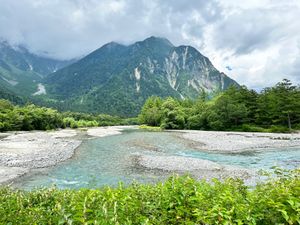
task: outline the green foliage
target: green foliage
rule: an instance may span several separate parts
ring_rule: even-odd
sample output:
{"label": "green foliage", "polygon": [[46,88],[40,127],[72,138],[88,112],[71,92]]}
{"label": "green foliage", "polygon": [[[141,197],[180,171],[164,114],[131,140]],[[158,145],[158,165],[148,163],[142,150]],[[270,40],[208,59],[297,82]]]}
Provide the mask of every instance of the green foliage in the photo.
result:
{"label": "green foliage", "polygon": [[202,93],[197,100],[185,100],[181,101],[170,97],[165,99],[161,99],[157,97],[150,98],[145,104],[139,116],[141,122],[148,125],[156,126],[160,126],[167,129],[184,129],[221,130],[231,130],[261,132],[287,132],[292,130],[292,128],[299,129],[300,115],[300,87],[293,86],[288,80],[284,80],[273,87],[264,89],[260,94],[252,90],[248,90],[245,86],[239,87],[234,86],[230,87],[224,92],[210,101],[206,101],[205,93]]}
{"label": "green foliage", "polygon": [[72,117],[67,117],[63,119],[64,126],[67,127],[74,128],[78,128],[78,125],[76,120]]}
{"label": "green foliage", "polygon": [[27,105],[23,107],[15,106],[11,105],[7,106],[4,108],[0,107],[0,123],[2,124],[0,127],[0,131],[4,131],[15,130],[15,131],[22,130],[46,130],[59,128],[63,127],[63,122],[61,114],[55,110],[48,108],[42,107],[38,107],[34,105]]}
{"label": "green foliage", "polygon": [[7,110],[12,110],[14,106],[13,105],[10,101],[4,99],[0,99],[0,110],[1,112]]}
{"label": "green foliage", "polygon": [[98,115],[94,115],[82,113],[67,112],[61,113],[53,109],[44,107],[39,107],[32,104],[27,105],[22,107],[18,106],[14,106],[13,104],[6,100],[0,99],[0,131],[8,131],[12,130],[17,131],[23,130],[27,131],[32,130],[49,130],[53,129],[70,127],[70,128],[93,127],[97,126],[120,125],[127,125],[136,124],[137,120],[133,118],[125,119],[118,117],[107,115],[102,114]]}
{"label": "green foliage", "polygon": [[162,99],[158,97],[154,96],[153,96],[149,98],[148,98],[145,103],[141,110],[141,112],[138,117],[140,124],[147,124],[150,126],[159,126],[161,122],[162,118]]}
{"label": "green foliage", "polygon": [[214,115],[208,117],[208,122],[214,130],[217,123],[217,129],[225,129],[234,125],[235,126],[239,126],[237,125],[243,124],[244,120],[246,120],[248,114],[247,109],[247,108],[244,103],[239,101],[234,95],[235,93],[240,91],[235,87],[231,87],[222,95],[217,99],[211,109]]}
{"label": "green foliage", "polygon": [[167,129],[183,129],[185,124],[185,116],[181,106],[180,106],[179,102],[174,99],[170,97],[166,99],[162,105],[162,109],[163,117],[161,125],[162,128]]}
{"label": "green foliage", "polygon": [[34,190],[29,192],[14,190],[7,188],[0,189],[0,224],[7,224],[126,224],[263,224],[300,224],[300,170],[288,172],[277,170],[278,177],[257,185],[250,189],[240,180],[228,179],[223,182],[216,180],[212,182],[197,181],[187,176],[180,177],[176,176],[171,177],[163,183],[154,184],[142,184],[134,183],[125,188],[121,183],[117,188],[106,187],[101,189],[59,190],[55,188]]}
{"label": "green foliage", "polygon": [[278,133],[284,133],[289,132],[289,128],[287,127],[281,126],[277,126],[271,125],[269,129],[267,129],[271,132]]}
{"label": "green foliage", "polygon": [[141,125],[140,124],[139,129],[143,129],[144,130],[158,132],[162,131],[164,130],[160,127],[150,126],[145,125]]}
{"label": "green foliage", "polygon": [[21,97],[17,95],[13,92],[9,90],[0,83],[0,99],[4,99],[8,100],[13,103],[18,104],[24,104],[25,102],[25,98],[23,97]]}
{"label": "green foliage", "polygon": [[284,79],[282,82],[278,83],[275,87],[269,88],[264,89],[258,101],[258,112],[260,116],[256,118],[258,122],[268,125],[276,125],[287,126],[291,129],[295,123],[299,123],[300,119],[300,101],[299,103],[300,95],[300,88],[292,85],[292,83],[288,80]]}
{"label": "green foliage", "polygon": [[247,124],[243,124],[240,129],[238,128],[235,130],[240,130],[246,132],[271,132],[267,129],[264,129],[264,128],[253,125]]}

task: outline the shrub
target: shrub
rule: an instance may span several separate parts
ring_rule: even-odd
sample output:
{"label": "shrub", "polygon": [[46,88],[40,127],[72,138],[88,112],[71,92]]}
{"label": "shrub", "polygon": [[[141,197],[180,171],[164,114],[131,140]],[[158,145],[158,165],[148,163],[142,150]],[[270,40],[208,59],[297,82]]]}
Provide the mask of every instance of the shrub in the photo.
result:
{"label": "shrub", "polygon": [[140,124],[139,129],[143,129],[144,130],[158,132],[162,131],[164,130],[160,127],[150,126],[145,125],[141,125]]}
{"label": "shrub", "polygon": [[283,133],[290,132],[290,131],[287,127],[279,126],[272,125],[268,130],[271,132],[278,133]]}
{"label": "shrub", "polygon": [[121,224],[300,224],[300,169],[287,173],[283,173],[279,171],[280,177],[258,185],[250,189],[237,179],[228,179],[223,182],[216,180],[212,182],[197,181],[187,176],[180,177],[176,176],[171,177],[163,183],[154,184],[142,184],[134,183],[126,188],[121,184],[116,188],[105,187],[101,189],[59,190],[55,188],[41,189],[29,192],[14,190],[7,188],[0,189],[0,224]]}
{"label": "shrub", "polygon": [[241,130],[245,132],[266,132],[266,128],[265,130],[264,128],[253,125],[248,124],[244,124],[241,126]]}

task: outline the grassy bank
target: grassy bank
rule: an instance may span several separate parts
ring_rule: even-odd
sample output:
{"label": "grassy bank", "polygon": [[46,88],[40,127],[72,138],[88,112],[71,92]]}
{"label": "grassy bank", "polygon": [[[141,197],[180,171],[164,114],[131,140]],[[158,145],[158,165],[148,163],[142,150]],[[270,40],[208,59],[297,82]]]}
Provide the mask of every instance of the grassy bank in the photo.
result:
{"label": "grassy bank", "polygon": [[93,190],[86,189],[76,190],[59,190],[54,188],[38,190],[30,192],[16,191],[5,188],[0,189],[0,224],[7,224],[300,224],[300,169],[284,175],[275,180],[271,180],[252,189],[248,189],[240,180],[227,179],[224,183],[216,180],[212,183],[197,181],[189,177],[171,177],[164,183],[154,185],[134,184],[128,187],[106,188]]}

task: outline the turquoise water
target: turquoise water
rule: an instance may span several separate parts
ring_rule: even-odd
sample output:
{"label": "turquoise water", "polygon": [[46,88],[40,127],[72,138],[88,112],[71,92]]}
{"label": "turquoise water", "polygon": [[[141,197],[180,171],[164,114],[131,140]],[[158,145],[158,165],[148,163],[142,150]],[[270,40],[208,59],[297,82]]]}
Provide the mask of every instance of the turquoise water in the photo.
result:
{"label": "turquoise water", "polygon": [[46,187],[55,185],[60,188],[80,188],[82,187],[93,188],[105,185],[117,185],[119,181],[130,183],[134,180],[141,182],[155,182],[165,179],[170,173],[159,171],[147,170],[139,167],[135,162],[134,155],[139,154],[164,155],[175,155],[185,157],[191,157],[210,160],[221,164],[232,165],[253,169],[269,169],[273,166],[278,166],[286,168],[294,168],[300,166],[300,148],[268,150],[245,152],[241,154],[231,154],[204,152],[196,150],[189,146],[187,142],[170,132],[125,131],[123,134],[101,138],[89,139],[84,141],[77,151],[74,157],[54,167],[45,169],[39,169],[29,176],[25,176],[16,186],[26,189],[32,189],[38,187]]}

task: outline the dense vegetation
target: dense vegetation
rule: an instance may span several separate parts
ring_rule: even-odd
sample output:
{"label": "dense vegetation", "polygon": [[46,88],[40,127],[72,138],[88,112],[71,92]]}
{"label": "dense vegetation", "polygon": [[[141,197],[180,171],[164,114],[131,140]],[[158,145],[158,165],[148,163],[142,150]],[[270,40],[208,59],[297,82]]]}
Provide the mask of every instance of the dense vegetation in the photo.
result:
{"label": "dense vegetation", "polygon": [[16,131],[25,130],[46,130],[53,129],[71,127],[69,128],[88,127],[96,126],[119,125],[124,125],[136,123],[135,119],[123,119],[119,117],[102,114],[96,115],[87,114],[81,113],[67,112],[61,113],[56,110],[49,108],[44,107],[40,107],[30,104],[23,106],[15,106],[10,102],[6,100],[0,99],[0,131],[8,131],[12,130]]}
{"label": "dense vegetation", "polygon": [[154,185],[148,184],[133,184],[127,187],[121,185],[117,188],[113,188],[69,190],[59,190],[55,188],[35,190],[30,192],[16,191],[6,188],[0,189],[0,224],[7,224],[135,224],[267,224],[300,224],[300,171],[298,170],[262,184],[250,189],[239,180],[229,179],[223,182],[216,180],[211,183],[203,181],[196,181],[189,177],[171,177],[166,182]]}
{"label": "dense vegetation", "polygon": [[25,97],[18,96],[18,95],[4,87],[1,83],[0,86],[0,99],[4,99],[8,100],[13,103],[16,104],[24,104],[25,102]]}
{"label": "dense vegetation", "polygon": [[149,98],[144,105],[139,116],[140,123],[152,126],[160,126],[167,129],[192,129],[215,130],[231,130],[254,131],[262,131],[281,132],[300,128],[300,87],[293,86],[289,80],[284,80],[273,87],[264,89],[259,93],[248,89],[244,86],[240,87],[233,86],[217,97],[208,102],[204,92],[197,100],[178,100],[170,97],[165,99],[154,97]]}

